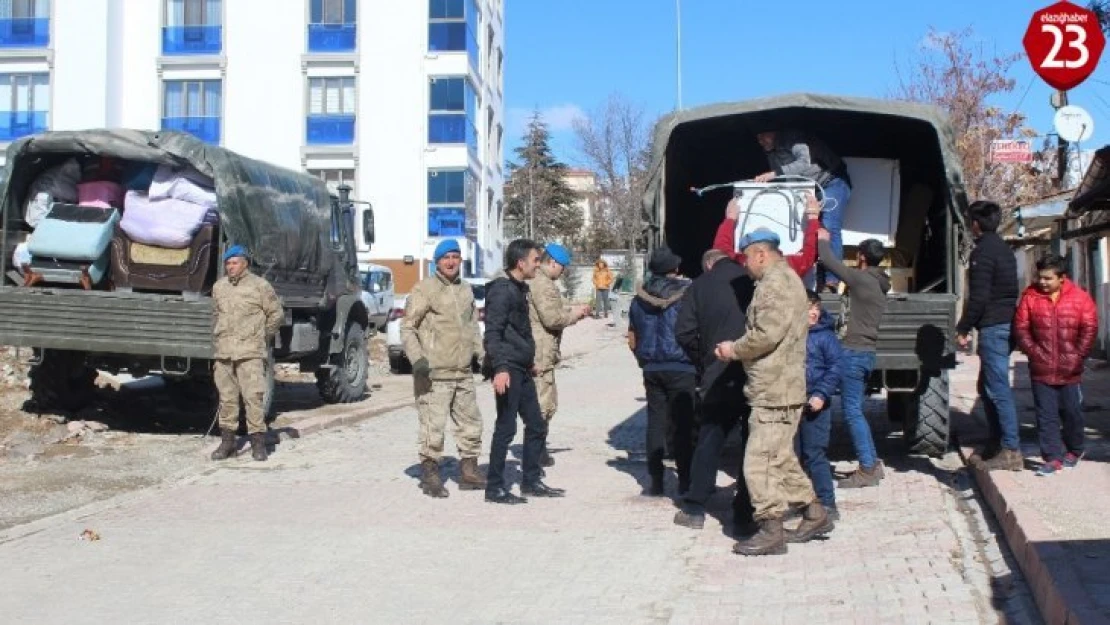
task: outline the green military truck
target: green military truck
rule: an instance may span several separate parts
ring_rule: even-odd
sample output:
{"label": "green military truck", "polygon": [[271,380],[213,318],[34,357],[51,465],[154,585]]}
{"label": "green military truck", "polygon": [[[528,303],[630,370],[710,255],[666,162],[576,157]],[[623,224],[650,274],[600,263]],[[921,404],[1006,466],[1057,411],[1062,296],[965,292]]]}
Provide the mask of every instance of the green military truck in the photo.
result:
{"label": "green military truck", "polygon": [[[210,391],[213,349],[211,286],[223,274],[222,253],[230,243],[244,244],[252,252],[251,270],[271,282],[284,305],[285,321],[272,347],[266,408],[273,402],[273,362],[297,363],[302,371],[315,372],[320,395],[329,403],[347,403],[364,399],[369,366],[366,342],[368,315],[360,296],[355,238],[355,210],[344,188],[336,198],[320,179],[245,157],[182,133],[121,130],[95,130],[75,132],[50,132],[18,140],[7,149],[6,180],[0,192],[0,344],[33,348],[30,410],[76,412],[90,401],[97,369],[139,377],[157,373],[176,386]],[[44,172],[74,161],[87,170],[103,169],[96,178],[103,183],[107,171],[143,172],[162,165],[210,180],[219,204],[187,250],[161,250],[182,257],[163,266],[137,255],[137,249],[117,224],[106,258],[88,259],[89,265],[58,258],[35,258],[28,264],[13,266],[13,252],[19,244],[40,235],[43,221],[33,230],[25,210],[33,184]],[[361,223],[365,242],[373,241],[373,212],[366,210]],[[50,212],[82,211],[53,202]],[[115,210],[137,210],[130,197]],[[126,189],[146,188],[132,179]],[[54,255],[67,257],[65,246]]]}
{"label": "green military truck", "polygon": [[[804,94],[794,94],[741,102],[710,105],[676,112],[661,119],[654,130],[653,157],[644,203],[650,245],[666,244],[683,258],[686,275],[698,275],[700,255],[711,246],[733,188],[701,193],[690,192],[719,182],[749,179],[770,168],[754,134],[765,128],[798,129],[819,137],[846,160],[854,189],[845,214],[845,257],[854,257],[853,237],[878,237],[890,247],[889,268],[894,284],[880,328],[872,390],[886,389],[889,417],[902,422],[905,441],[912,452],[941,455],[949,443],[949,370],[955,367],[955,328],[963,286],[963,267],[970,244],[963,220],[967,204],[953,131],[944,114],[934,107],[897,101]],[[795,197],[789,232],[800,237],[800,198]],[[826,306],[835,314],[841,310],[841,297],[826,293]]]}

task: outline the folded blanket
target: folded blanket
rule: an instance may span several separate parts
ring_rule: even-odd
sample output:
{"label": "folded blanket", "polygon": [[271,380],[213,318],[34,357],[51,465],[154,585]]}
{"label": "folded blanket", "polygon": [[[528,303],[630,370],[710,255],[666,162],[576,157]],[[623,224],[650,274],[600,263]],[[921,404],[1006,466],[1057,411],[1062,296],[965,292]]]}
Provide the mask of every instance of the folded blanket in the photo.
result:
{"label": "folded blanket", "polygon": [[179,249],[188,247],[199,230],[209,209],[203,206],[176,199],[153,200],[139,192],[131,191],[126,194],[124,214],[120,227],[132,241],[152,246]]}
{"label": "folded blanket", "polygon": [[77,184],[79,204],[83,206],[93,206],[103,208],[122,208],[124,191],[122,186],[117,183],[109,181],[91,181]]}
{"label": "folded blanket", "polygon": [[217,197],[213,188],[212,181],[198,172],[190,170],[174,171],[170,166],[162,165],[155,171],[153,180],[149,189],[149,196],[151,200],[176,199],[213,209],[217,208]]}

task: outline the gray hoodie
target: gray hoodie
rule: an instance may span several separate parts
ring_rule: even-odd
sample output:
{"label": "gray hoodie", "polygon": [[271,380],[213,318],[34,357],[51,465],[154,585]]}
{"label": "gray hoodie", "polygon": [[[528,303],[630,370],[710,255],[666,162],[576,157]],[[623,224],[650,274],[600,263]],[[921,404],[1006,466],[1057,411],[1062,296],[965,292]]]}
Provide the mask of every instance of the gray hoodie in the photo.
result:
{"label": "gray hoodie", "polygon": [[818,246],[819,258],[826,268],[836,274],[848,287],[849,308],[847,332],[842,341],[843,346],[847,349],[866,352],[875,352],[879,325],[886,306],[886,294],[890,289],[890,280],[886,273],[879,268],[858,269],[849,267],[836,257],[827,241],[819,239]]}

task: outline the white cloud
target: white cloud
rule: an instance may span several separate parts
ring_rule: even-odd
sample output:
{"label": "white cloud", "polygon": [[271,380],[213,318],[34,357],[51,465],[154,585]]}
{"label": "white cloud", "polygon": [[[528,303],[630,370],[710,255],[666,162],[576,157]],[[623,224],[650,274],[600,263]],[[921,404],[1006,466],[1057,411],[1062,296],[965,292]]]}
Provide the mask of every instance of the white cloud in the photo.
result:
{"label": "white cloud", "polygon": [[[580,106],[572,103],[565,103],[539,108],[539,114],[553,134],[571,131],[576,119],[583,118],[587,115]],[[533,108],[513,107],[506,112],[506,125],[508,137],[518,137],[523,134],[528,122],[537,110]]]}

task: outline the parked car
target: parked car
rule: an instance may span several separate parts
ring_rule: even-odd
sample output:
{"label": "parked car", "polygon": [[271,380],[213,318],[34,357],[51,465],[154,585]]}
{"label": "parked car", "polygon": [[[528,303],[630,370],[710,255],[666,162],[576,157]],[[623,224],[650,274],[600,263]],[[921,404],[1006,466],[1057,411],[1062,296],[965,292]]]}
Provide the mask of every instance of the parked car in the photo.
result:
{"label": "parked car", "polygon": [[385,332],[387,323],[394,306],[395,297],[392,271],[387,267],[374,264],[362,264],[359,269],[360,282],[362,290],[361,299],[367,310],[369,320],[368,333],[376,331]]}
{"label": "parked car", "polygon": [[[388,317],[387,328],[387,344],[391,370],[396,373],[411,373],[411,364],[405,354],[401,338],[401,321],[404,316],[407,299],[407,294],[395,298],[393,308]],[[485,323],[485,292],[489,279],[483,278],[464,278],[463,280],[471,285],[478,313],[480,331],[484,337]],[[478,370],[478,363],[474,363],[475,370]]]}

